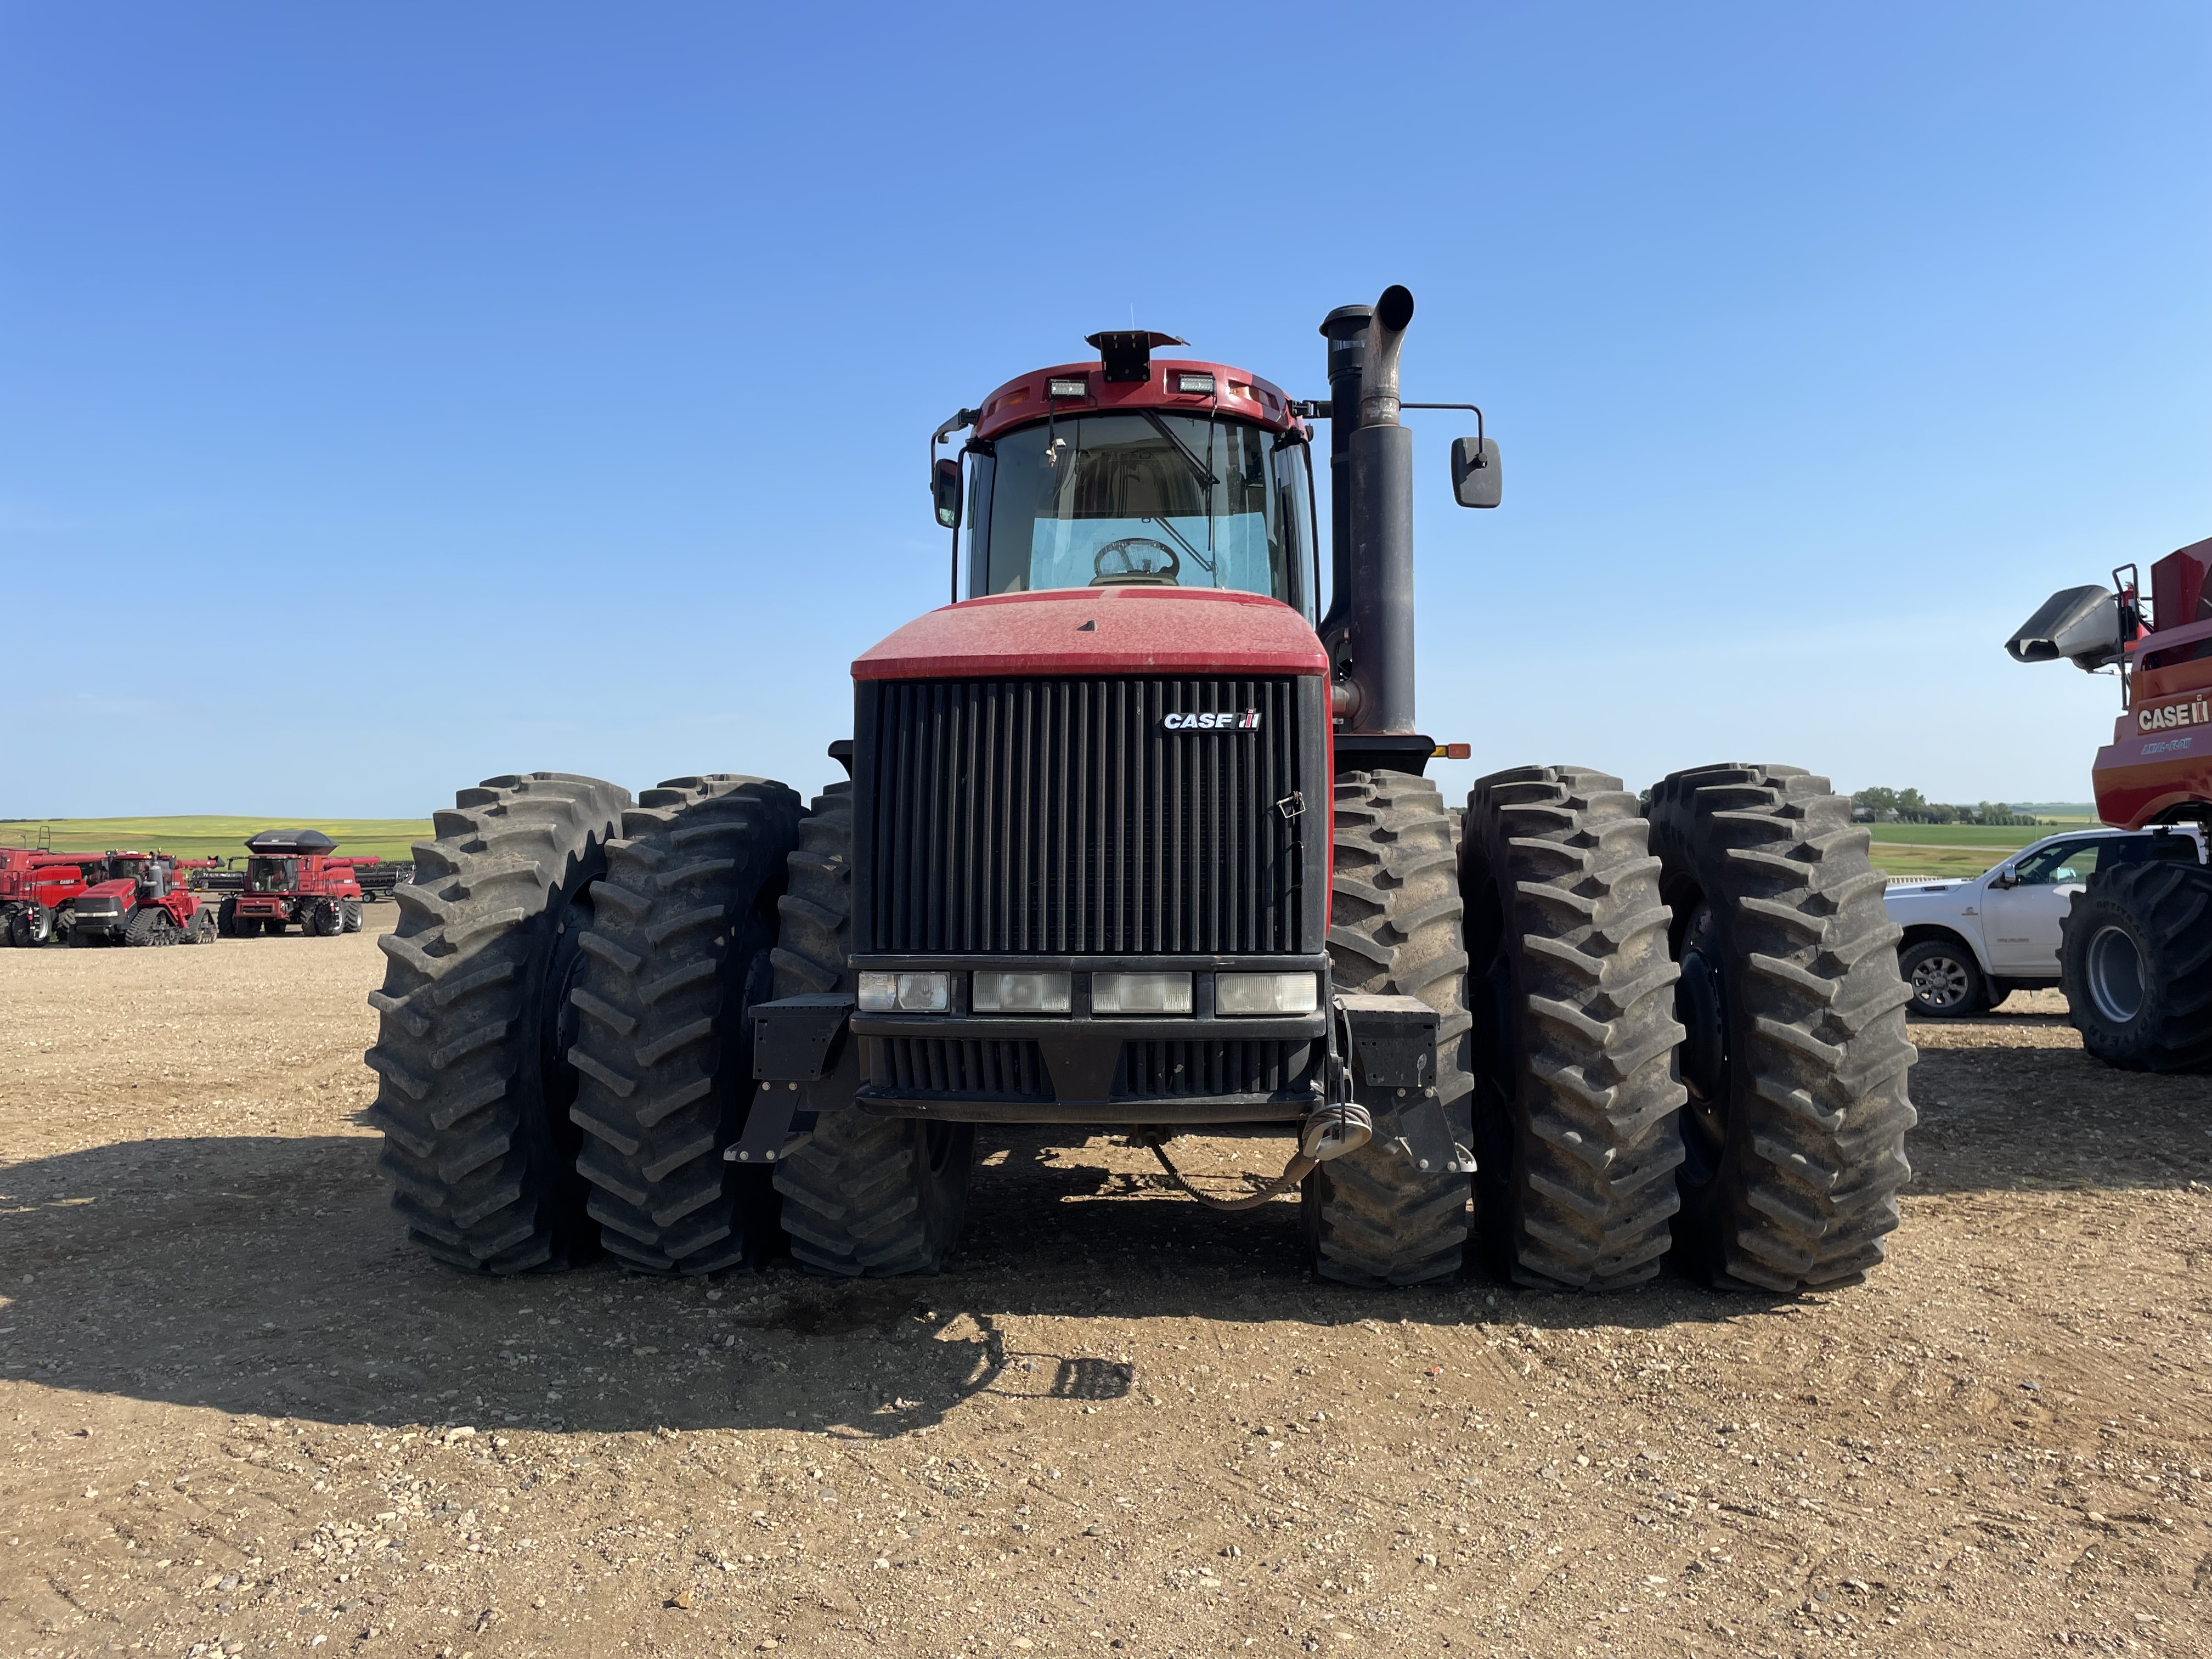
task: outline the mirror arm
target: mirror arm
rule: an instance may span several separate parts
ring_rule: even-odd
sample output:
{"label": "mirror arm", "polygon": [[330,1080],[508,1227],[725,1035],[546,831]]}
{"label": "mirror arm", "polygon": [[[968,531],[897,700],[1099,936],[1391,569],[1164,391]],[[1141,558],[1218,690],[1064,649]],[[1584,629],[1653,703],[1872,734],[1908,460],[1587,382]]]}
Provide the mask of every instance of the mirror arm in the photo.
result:
{"label": "mirror arm", "polygon": [[1483,412],[1480,406],[1466,403],[1421,403],[1401,402],[1401,410],[1454,410],[1472,411],[1477,415],[1478,422],[1477,440],[1479,454],[1481,446],[1486,438]]}
{"label": "mirror arm", "polygon": [[[933,434],[929,445],[929,472],[933,501],[938,447],[953,432],[972,427],[980,420],[981,410],[962,408],[940,425]],[[951,529],[951,601],[958,603],[958,544],[960,526],[956,524]]]}

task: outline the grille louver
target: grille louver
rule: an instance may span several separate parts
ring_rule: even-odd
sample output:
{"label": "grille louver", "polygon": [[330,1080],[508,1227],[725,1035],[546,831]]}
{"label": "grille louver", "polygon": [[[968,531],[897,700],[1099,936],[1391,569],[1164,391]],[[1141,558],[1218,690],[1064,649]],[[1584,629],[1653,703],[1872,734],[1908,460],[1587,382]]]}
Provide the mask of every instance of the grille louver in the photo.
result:
{"label": "grille louver", "polygon": [[[1320,845],[1327,832],[1318,679],[1165,678],[862,683],[855,772],[862,806],[860,914],[873,951],[1072,954],[1312,953],[1321,948]],[[1164,730],[1168,714],[1237,714],[1260,710],[1257,729]]]}

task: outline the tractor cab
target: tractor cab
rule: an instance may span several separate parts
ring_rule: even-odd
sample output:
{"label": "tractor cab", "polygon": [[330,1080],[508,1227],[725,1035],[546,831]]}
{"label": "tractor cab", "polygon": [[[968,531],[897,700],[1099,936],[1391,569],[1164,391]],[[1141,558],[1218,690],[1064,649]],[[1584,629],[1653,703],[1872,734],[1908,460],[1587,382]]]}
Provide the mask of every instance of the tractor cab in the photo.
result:
{"label": "tractor cab", "polygon": [[1149,348],[1172,337],[1094,335],[1103,360],[1041,370],[1001,386],[985,400],[963,453],[970,461],[963,514],[956,462],[940,489],[951,496],[951,518],[940,502],[939,520],[956,529],[965,518],[966,596],[1121,586],[1231,591],[1267,595],[1317,620],[1311,431],[1280,390],[1243,370],[1206,362],[1150,362]]}
{"label": "tractor cab", "polygon": [[248,858],[243,889],[246,892],[261,894],[289,893],[297,890],[299,860],[294,857],[257,855]]}

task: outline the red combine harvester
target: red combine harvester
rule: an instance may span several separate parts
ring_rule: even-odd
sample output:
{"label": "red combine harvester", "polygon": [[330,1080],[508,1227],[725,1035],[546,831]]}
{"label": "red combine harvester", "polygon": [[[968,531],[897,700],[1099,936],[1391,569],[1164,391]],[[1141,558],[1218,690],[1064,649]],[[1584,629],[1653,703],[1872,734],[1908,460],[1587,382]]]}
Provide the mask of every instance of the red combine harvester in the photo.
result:
{"label": "red combine harvester", "polygon": [[82,867],[98,857],[17,848],[0,848],[0,945],[28,947],[67,939],[74,921],[74,902],[87,888]]}
{"label": "red combine harvester", "polygon": [[[1703,1282],[1784,1291],[1850,1282],[1881,1261],[1908,1168],[1905,988],[1864,830],[1825,781],[1791,767],[1729,763],[1676,773],[1654,787],[1648,820],[1619,779],[1583,766],[1519,766],[1481,779],[1457,830],[1425,767],[1441,750],[1415,720],[1412,436],[1401,400],[1398,362],[1413,301],[1396,287],[1324,320],[1330,397],[1305,403],[1243,368],[1153,356],[1171,337],[1130,331],[1091,336],[1097,357],[1019,376],[943,424],[930,445],[935,512],[953,538],[955,601],[902,628],[854,661],[854,735],[830,747],[849,775],[807,806],[785,785],[745,775],[685,776],[644,793],[550,771],[491,778],[436,815],[391,935],[374,1067],[395,1204],[423,1249],[468,1272],[543,1271],[605,1248],[641,1270],[697,1274],[788,1247],[810,1270],[844,1275],[935,1272],[958,1237],[979,1126],[1051,1125],[1135,1136],[1202,1202],[1238,1210],[1295,1189],[1311,1268],[1363,1286],[1443,1281],[1475,1261],[1531,1287],[1612,1289],[1650,1280],[1669,1251]],[[1174,1168],[1171,1143],[1194,1132],[1286,1140],[1282,1173],[1235,1199],[1198,1194]],[[1459,505],[1496,507],[1500,464],[1478,411],[1450,468]],[[1328,421],[1332,512],[1327,610],[1310,457]]]}
{"label": "red combine harvester", "polygon": [[361,931],[362,890],[356,877],[356,867],[376,865],[376,857],[334,857],[335,841],[323,832],[309,830],[276,830],[258,833],[246,842],[249,854],[240,887],[220,901],[220,927],[225,935],[282,934],[288,924],[297,922],[303,935],[326,936]]}
{"label": "red combine harvester", "polygon": [[216,916],[178,877],[177,872],[204,867],[210,860],[179,860],[160,852],[110,851],[88,873],[95,878],[72,902],[71,945],[113,945],[147,946],[204,943],[216,937]]}
{"label": "red combine harvester", "polygon": [[[2148,599],[2134,565],[2113,572],[2114,589],[2089,586],[2055,593],[2007,643],[2018,661],[2069,660],[2088,672],[2112,666],[2121,678],[2122,708],[2112,743],[2097,751],[2091,775],[2102,821],[2124,830],[2191,824],[2212,826],[2212,538],[2179,549],[2153,564]],[[2117,1067],[2159,1073],[2212,1069],[2212,870],[2202,863],[2194,836],[2155,835],[2111,865],[2100,861],[2067,915],[2061,952],[2062,981],[2073,1021],[2090,1054]]]}

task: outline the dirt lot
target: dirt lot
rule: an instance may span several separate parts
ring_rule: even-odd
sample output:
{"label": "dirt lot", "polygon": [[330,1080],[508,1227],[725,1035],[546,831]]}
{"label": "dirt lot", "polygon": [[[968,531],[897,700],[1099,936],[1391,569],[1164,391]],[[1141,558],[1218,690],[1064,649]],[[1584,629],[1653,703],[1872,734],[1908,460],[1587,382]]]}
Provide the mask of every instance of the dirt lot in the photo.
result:
{"label": "dirt lot", "polygon": [[[825,1285],[785,1268],[707,1284],[641,1280],[604,1266],[565,1278],[473,1283],[437,1273],[403,1245],[361,1122],[379,956],[368,936],[154,951],[0,951],[0,1651],[11,1656],[354,1652],[472,1659],[635,1652],[941,1655],[2045,1653],[2063,1647],[2182,1653],[2212,1650],[2212,1084],[2121,1078],[2087,1063],[2046,993],[1982,1023],[1918,1030],[1917,1176],[1890,1266],[1866,1287],[1792,1303],[1716,1297],[1677,1282],[1603,1301],[1520,1295],[1487,1285],[1370,1296],[1304,1278],[1290,1201],[1224,1221],[1159,1188],[1142,1153],[1048,1134],[989,1141],[964,1252],[943,1279]],[[1265,1146],[1222,1141],[1189,1149],[1197,1168],[1258,1167]]]}

